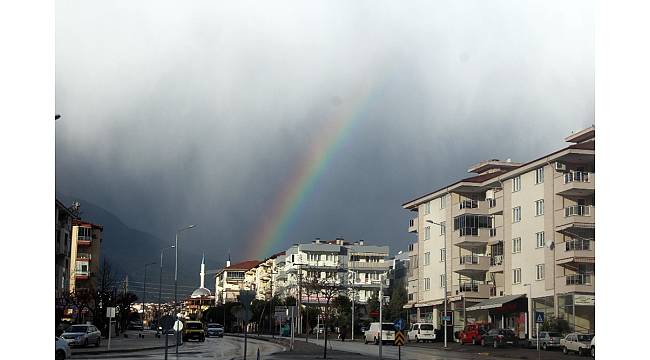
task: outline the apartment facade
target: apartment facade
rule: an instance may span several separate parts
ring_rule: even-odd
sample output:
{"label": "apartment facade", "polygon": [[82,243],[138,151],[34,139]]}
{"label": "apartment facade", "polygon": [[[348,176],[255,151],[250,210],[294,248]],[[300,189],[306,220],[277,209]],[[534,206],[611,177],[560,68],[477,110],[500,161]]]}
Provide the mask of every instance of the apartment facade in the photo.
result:
{"label": "apartment facade", "polygon": [[58,200],[55,200],[55,296],[57,300],[62,298],[69,288],[68,283],[70,276],[70,266],[72,223],[76,218],[70,209]]}
{"label": "apartment facade", "polygon": [[284,289],[285,295],[291,295],[297,298],[301,296],[302,303],[308,303],[317,302],[316,297],[301,291],[299,284],[301,277],[303,282],[313,278],[326,279],[331,279],[334,283],[348,287],[352,292],[356,303],[366,303],[373,293],[379,290],[379,280],[381,275],[388,275],[392,263],[388,260],[389,246],[366,245],[363,240],[352,243],[347,242],[341,238],[329,241],[315,240],[311,243],[294,245],[285,251],[285,256],[278,260],[278,277],[279,289]]}
{"label": "apartment facade", "polygon": [[[455,331],[469,322],[484,322],[514,329],[522,338],[530,334],[533,324],[530,314],[534,311],[543,311],[548,316],[565,318],[576,331],[594,331],[595,276],[594,272],[595,250],[595,128],[591,127],[565,138],[571,145],[525,164],[494,160],[485,161],[469,168],[475,175],[403,204],[404,208],[418,213],[409,223],[408,231],[417,234],[416,261],[409,277],[409,301],[405,307],[411,309],[411,318],[424,321],[439,320],[444,299],[444,281],[448,286],[447,296]],[[447,278],[444,264],[446,255]]]}
{"label": "apartment facade", "polygon": [[238,301],[240,290],[247,290],[246,284],[252,282],[250,275],[247,282],[246,275],[249,270],[256,267],[261,262],[257,260],[249,260],[230,265],[231,264],[229,259],[226,263],[226,267],[216,272],[215,277],[215,303],[225,304],[227,302],[234,302]]}
{"label": "apartment facade", "polygon": [[101,248],[103,226],[80,220],[73,220],[71,235],[71,246],[69,276],[69,292],[75,292],[85,290],[94,290],[97,286],[97,280],[99,275]]}

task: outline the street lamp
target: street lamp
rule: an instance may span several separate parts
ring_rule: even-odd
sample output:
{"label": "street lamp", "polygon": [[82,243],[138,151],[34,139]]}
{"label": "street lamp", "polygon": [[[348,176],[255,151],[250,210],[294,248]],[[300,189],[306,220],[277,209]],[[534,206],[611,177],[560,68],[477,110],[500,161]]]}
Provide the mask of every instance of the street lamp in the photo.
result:
{"label": "street lamp", "polygon": [[447,238],[446,233],[447,235],[446,227],[439,223],[434,222],[431,220],[426,220],[427,223],[429,223],[440,226],[444,233],[444,313],[443,317],[444,325],[444,348],[447,348],[447,301],[448,303],[447,296]]}
{"label": "street lamp", "polygon": [[146,281],[147,267],[155,264],[157,263],[154,262],[150,263],[146,263],[144,266],[144,275],[143,290],[142,309],[142,324],[144,328],[145,312],[145,308],[146,288]]}
{"label": "street lamp", "polygon": [[168,247],[166,247],[161,249],[160,256],[160,261],[159,282],[159,288],[158,309],[157,316],[156,333],[159,334],[160,325],[161,309],[162,286],[162,282],[163,262],[163,254],[164,250],[171,249],[175,247],[176,246],[172,245]]}
{"label": "street lamp", "polygon": [[[174,286],[174,312],[178,318],[178,311],[177,288],[178,263],[178,241],[179,233],[186,230],[194,228],[196,225],[192,224],[184,228],[182,228],[176,231],[175,238],[174,249],[175,247],[175,263]],[[180,334],[180,331],[176,331],[176,355],[178,358],[178,350]],[[178,321],[178,319],[175,320]]]}
{"label": "street lamp", "polygon": [[528,284],[523,284],[524,287],[528,287],[528,317],[526,326],[528,334],[528,339],[531,340],[532,326],[532,304],[531,291],[532,287],[530,283],[526,283]]}

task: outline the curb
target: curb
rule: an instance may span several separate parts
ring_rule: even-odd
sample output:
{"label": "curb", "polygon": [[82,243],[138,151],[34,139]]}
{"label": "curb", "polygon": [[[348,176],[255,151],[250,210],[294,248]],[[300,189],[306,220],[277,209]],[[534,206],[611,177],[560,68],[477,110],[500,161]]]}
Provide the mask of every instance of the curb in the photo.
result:
{"label": "curb", "polygon": [[[76,352],[72,349],[71,353],[76,356],[83,355],[100,355],[105,354],[124,353],[128,353],[141,351],[156,350],[165,349],[165,346],[156,346],[152,347],[135,348],[127,349],[103,350],[96,350]],[[166,346],[168,348],[175,348],[175,344]],[[179,347],[181,347],[185,344],[184,343],[179,344]]]}

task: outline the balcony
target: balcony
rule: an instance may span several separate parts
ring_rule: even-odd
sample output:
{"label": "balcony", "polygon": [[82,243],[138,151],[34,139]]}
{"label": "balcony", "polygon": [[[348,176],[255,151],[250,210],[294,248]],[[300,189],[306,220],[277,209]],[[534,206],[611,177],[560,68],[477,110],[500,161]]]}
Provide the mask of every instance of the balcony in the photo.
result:
{"label": "balcony", "polygon": [[471,214],[486,215],[488,212],[488,205],[487,201],[482,201],[470,199],[464,199],[459,202],[456,214],[453,216],[458,216],[467,214]]}
{"label": "balcony", "polygon": [[353,261],[348,262],[348,268],[351,270],[372,270],[385,271],[389,269],[390,263],[386,262],[369,262]]}
{"label": "balcony", "polygon": [[555,184],[554,184],[557,194],[562,196],[577,197],[582,197],[592,195],[595,191],[595,177],[594,173],[573,171],[570,171],[562,176],[555,178]]}
{"label": "balcony", "polygon": [[459,263],[456,267],[455,272],[473,279],[481,279],[481,280],[485,278],[485,272],[487,272],[489,267],[490,259],[488,256],[478,255],[464,255],[459,258]]}
{"label": "balcony", "polygon": [[556,231],[568,235],[578,234],[583,237],[590,238],[594,236],[595,212],[595,207],[591,205],[573,205],[555,211],[555,219]]}
{"label": "balcony", "polygon": [[491,215],[498,215],[503,214],[503,197],[504,196],[500,195],[494,198],[490,198],[486,199],[486,202],[488,206],[488,214]]}
{"label": "balcony", "polygon": [[594,263],[595,257],[595,242],[593,241],[581,239],[572,239],[565,242],[564,245],[560,245],[556,250],[556,263],[565,267],[574,268],[579,264],[590,263]]}
{"label": "balcony", "polygon": [[409,222],[408,232],[411,233],[417,233],[418,231],[418,218],[413,218],[415,219],[410,219]]}
{"label": "balcony", "polygon": [[458,289],[455,291],[455,295],[464,297],[477,298],[489,298],[490,290],[491,285],[487,284],[484,284],[476,282],[463,282],[458,285]]}
{"label": "balcony", "polygon": [[494,255],[490,257],[490,263],[489,272],[503,272],[504,270],[503,266],[504,256],[502,255]]}
{"label": "balcony", "polygon": [[494,228],[488,228],[489,236],[488,243],[489,245],[493,245],[504,240],[503,229],[502,225],[498,227]]}
{"label": "balcony", "polygon": [[565,276],[563,281],[561,280],[558,289],[560,293],[583,292],[595,292],[595,274],[574,274]]}
{"label": "balcony", "polygon": [[489,237],[489,228],[461,228],[453,232],[453,244],[461,248],[469,250],[478,250],[482,249],[487,245]]}
{"label": "balcony", "polygon": [[75,274],[75,279],[80,280],[85,280],[89,278],[90,274],[88,271],[76,271]]}
{"label": "balcony", "polygon": [[85,246],[91,245],[92,239],[92,237],[90,236],[79,235],[78,237],[77,235],[77,244],[80,245],[87,245]]}
{"label": "balcony", "polygon": [[90,261],[92,258],[92,254],[88,253],[77,253],[76,257],[77,261]]}

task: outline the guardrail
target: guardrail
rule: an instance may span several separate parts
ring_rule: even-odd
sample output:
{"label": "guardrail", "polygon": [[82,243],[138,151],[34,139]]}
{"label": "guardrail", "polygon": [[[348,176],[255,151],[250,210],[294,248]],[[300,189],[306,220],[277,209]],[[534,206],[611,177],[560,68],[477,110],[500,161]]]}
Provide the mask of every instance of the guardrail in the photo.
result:
{"label": "guardrail", "polygon": [[565,174],[564,175],[564,184],[566,184],[572,182],[589,182],[589,172],[584,172],[572,171]]}
{"label": "guardrail", "polygon": [[566,276],[566,285],[591,285],[592,283],[592,275],[590,274],[573,274],[575,275],[570,275]]}
{"label": "guardrail", "polygon": [[590,240],[577,239],[573,239],[566,242],[565,243],[565,251],[587,250],[591,250]]}
{"label": "guardrail", "polygon": [[590,212],[591,206],[589,205],[572,205],[574,206],[565,207],[564,210],[564,215],[565,217],[576,216],[590,216]]}

